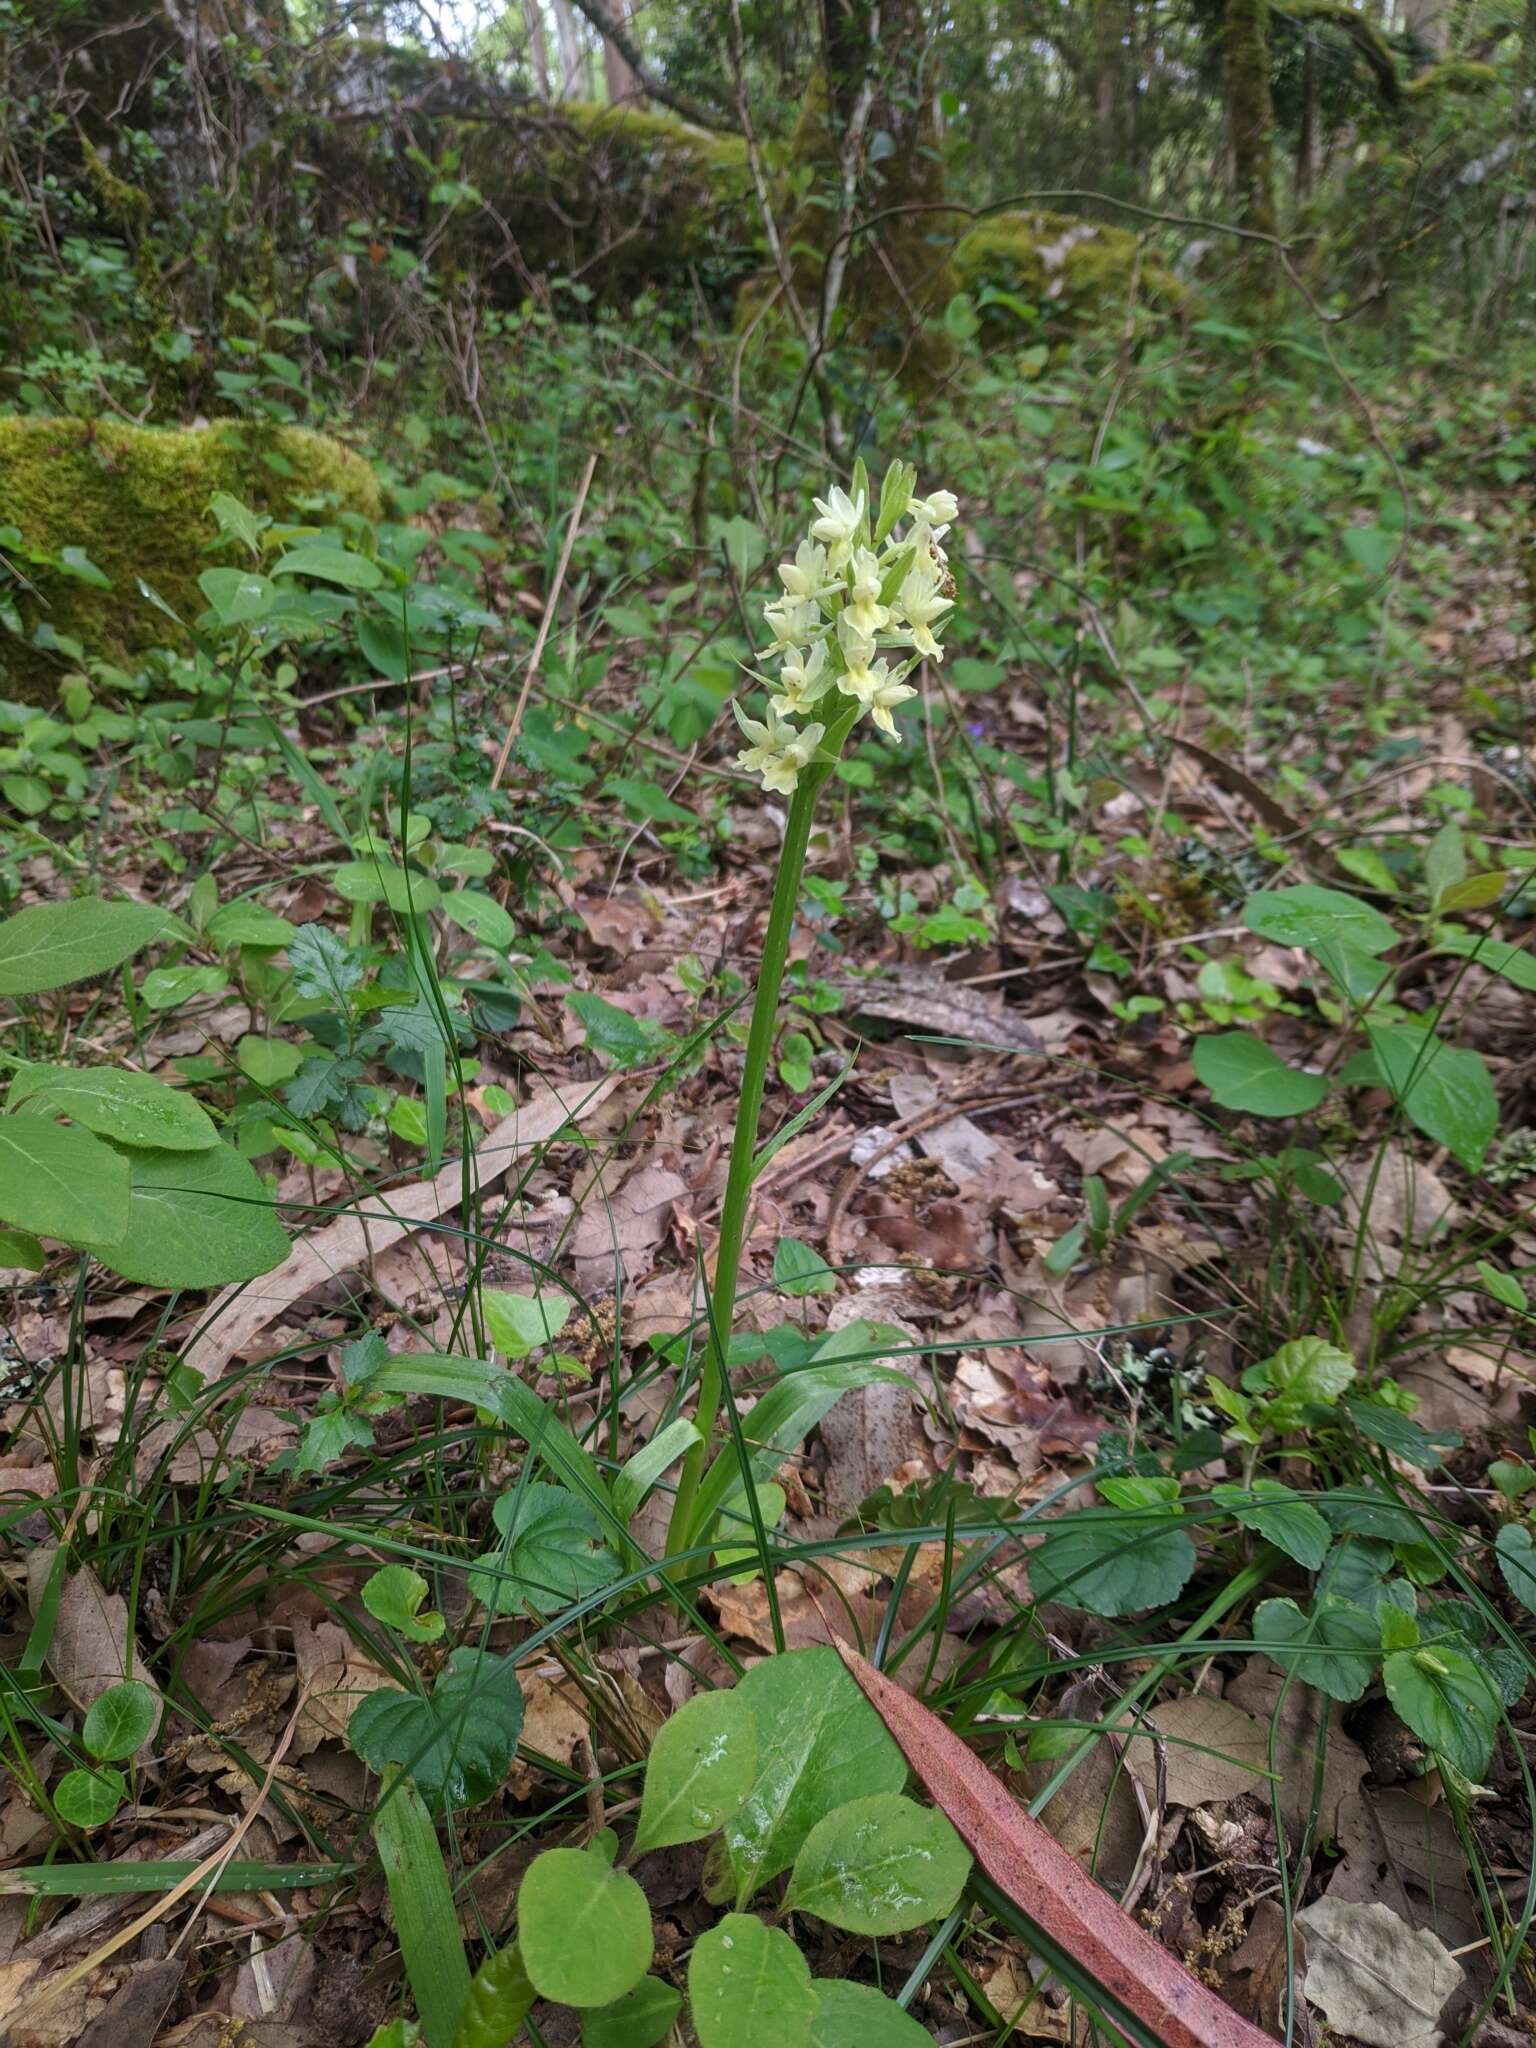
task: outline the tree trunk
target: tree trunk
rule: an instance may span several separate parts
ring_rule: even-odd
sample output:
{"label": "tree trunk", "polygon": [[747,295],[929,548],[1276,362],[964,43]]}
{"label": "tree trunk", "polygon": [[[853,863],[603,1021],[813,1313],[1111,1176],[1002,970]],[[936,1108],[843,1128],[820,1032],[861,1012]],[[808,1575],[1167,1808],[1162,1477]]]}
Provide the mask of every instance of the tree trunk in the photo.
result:
{"label": "tree trunk", "polygon": [[523,14],[529,49],[531,69],[536,93],[541,100],[548,101],[550,97],[550,77],[544,17],[541,0],[523,0]]}
{"label": "tree trunk", "polygon": [[1304,46],[1302,100],[1296,140],[1295,187],[1298,201],[1303,203],[1311,199],[1315,187],[1316,161],[1317,88],[1315,46],[1309,36]]}
{"label": "tree trunk", "polygon": [[585,59],[575,18],[569,0],[553,0],[560,64],[560,97],[585,98]]}
{"label": "tree trunk", "polygon": [[1268,0],[1226,0],[1224,32],[1224,60],[1227,120],[1234,188],[1240,224],[1261,234],[1275,233],[1272,161],[1273,114],[1271,92]]}
{"label": "tree trunk", "polygon": [[[607,97],[610,104],[643,104],[645,95],[638,73],[612,37],[603,35],[603,58]],[[606,11],[613,19],[627,41],[632,38],[633,32],[629,0],[605,0]]]}
{"label": "tree trunk", "polygon": [[1403,30],[1438,55],[1443,56],[1448,53],[1451,22],[1450,0],[1401,0],[1401,19]]}

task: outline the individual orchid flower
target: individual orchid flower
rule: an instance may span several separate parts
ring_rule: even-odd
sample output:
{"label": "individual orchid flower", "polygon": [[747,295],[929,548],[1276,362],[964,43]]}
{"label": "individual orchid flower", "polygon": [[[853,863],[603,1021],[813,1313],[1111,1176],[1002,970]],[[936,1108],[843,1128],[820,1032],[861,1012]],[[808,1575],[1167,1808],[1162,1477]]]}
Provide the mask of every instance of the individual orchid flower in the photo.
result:
{"label": "individual orchid flower", "polygon": [[821,624],[820,610],[814,601],[787,597],[764,605],[764,619],[774,637],[768,652],[772,653],[808,640]]}
{"label": "individual orchid flower", "polygon": [[850,669],[867,667],[875,652],[874,636],[864,631],[849,609],[845,609],[838,617],[836,630],[838,642],[846,666]]}
{"label": "individual orchid flower", "polygon": [[737,704],[733,706],[740,729],[752,744],[737,755],[738,764],[748,772],[760,776],[765,791],[793,795],[801,772],[810,765],[825,734],[824,724],[814,724],[798,731],[771,710],[766,723],[748,718]]}
{"label": "individual orchid flower", "polygon": [[828,568],[838,573],[847,562],[852,551],[854,538],[862,526],[865,514],[866,501],[863,492],[852,500],[840,487],[833,485],[826,499],[817,498],[813,501],[819,515],[810,528],[812,539],[826,544],[828,549]]}
{"label": "individual orchid flower", "polygon": [[943,662],[943,650],[932,630],[934,623],[953,605],[953,600],[941,591],[937,567],[919,559],[908,572],[902,584],[898,602],[909,626],[912,645],[921,654],[937,662]]}
{"label": "individual orchid flower", "polygon": [[945,530],[957,517],[959,509],[958,501],[952,492],[939,490],[929,494],[926,498],[914,498],[909,501],[907,512],[910,517],[932,528]]}
{"label": "individual orchid flower", "polygon": [[805,654],[792,647],[786,650],[776,692],[771,699],[771,709],[782,717],[802,716],[824,695],[832,680],[827,665],[827,647],[825,639],[818,639]]}
{"label": "individual orchid flower", "polygon": [[891,609],[880,602],[882,576],[880,564],[875,554],[870,549],[858,548],[853,555],[850,570],[850,591],[848,603],[842,616],[848,618],[861,634],[871,637],[889,622]]}
{"label": "individual orchid flower", "polygon": [[894,737],[898,737],[892,714],[896,707],[916,694],[915,690],[901,681],[892,671],[888,662],[883,657],[868,665],[851,668],[839,679],[839,690],[856,699],[863,710],[869,712],[877,726]]}
{"label": "individual orchid flower", "polygon": [[826,548],[806,538],[800,542],[793,562],[780,563],[777,573],[789,598],[815,601],[826,586],[828,573]]}

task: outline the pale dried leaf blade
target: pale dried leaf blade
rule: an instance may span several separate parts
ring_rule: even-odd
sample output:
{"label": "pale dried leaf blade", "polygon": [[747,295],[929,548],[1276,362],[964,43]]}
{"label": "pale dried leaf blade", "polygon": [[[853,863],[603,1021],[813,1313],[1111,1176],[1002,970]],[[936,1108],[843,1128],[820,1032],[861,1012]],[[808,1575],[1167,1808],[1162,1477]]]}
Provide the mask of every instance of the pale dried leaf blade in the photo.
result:
{"label": "pale dried leaf blade", "polygon": [[841,1644],[842,1658],[937,1806],[945,1813],[994,1884],[1061,1950],[1075,1959],[1098,1986],[1133,2013],[1165,2048],[1272,2048],[1270,2037],[1240,2017],[1125,1912],[1007,1792],[986,1767],[937,1717]]}
{"label": "pale dried leaf blade", "polygon": [[[254,1281],[224,1290],[206,1311],[198,1334],[183,1353],[183,1362],[206,1379],[218,1378],[233,1359],[247,1355],[261,1333],[299,1299],[392,1246],[423,1223],[434,1221],[464,1197],[464,1161],[453,1159],[436,1177],[401,1190],[364,1196],[361,1205],[296,1243],[282,1266]],[[483,1191],[493,1184],[520,1154],[548,1141],[563,1127],[595,1109],[624,1077],[617,1074],[563,1096],[542,1094],[497,1125],[476,1150],[469,1180]]]}
{"label": "pale dried leaf blade", "polygon": [[1305,1988],[1307,1999],[1325,2013],[1332,2029],[1376,2048],[1439,2048],[1444,2037],[1438,2022],[1448,2001],[1464,1980],[1462,1968],[1438,1938],[1427,1929],[1412,1929],[1384,1904],[1346,1904],[1324,1896],[1296,1916],[1309,1938]]}
{"label": "pale dried leaf blade", "polygon": [[[127,1603],[120,1594],[108,1593],[88,1566],[68,1574],[63,1582],[45,1660],[50,1675],[82,1714],[110,1688],[130,1678],[146,1685],[159,1696],[159,1689],[131,1637]],[[29,1607],[36,1616],[57,1555],[56,1546],[39,1547],[29,1554],[27,1571]],[[137,1762],[145,1763],[154,1755],[154,1728],[135,1754]]]}

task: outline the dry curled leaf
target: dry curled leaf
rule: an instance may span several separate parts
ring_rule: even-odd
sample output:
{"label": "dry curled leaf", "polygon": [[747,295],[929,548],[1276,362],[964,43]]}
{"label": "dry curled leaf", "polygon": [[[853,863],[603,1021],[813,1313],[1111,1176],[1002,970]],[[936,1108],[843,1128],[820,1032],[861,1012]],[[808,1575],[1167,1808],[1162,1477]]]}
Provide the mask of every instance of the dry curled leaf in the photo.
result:
{"label": "dry curled leaf", "polygon": [[1412,1929],[1384,1904],[1346,1904],[1324,1896],[1296,1916],[1307,1935],[1306,1998],[1324,2013],[1334,2031],[1377,2048],[1439,2048],[1444,2037],[1439,2020],[1448,2002],[1463,1980],[1462,1968],[1438,1938],[1426,1929]]}

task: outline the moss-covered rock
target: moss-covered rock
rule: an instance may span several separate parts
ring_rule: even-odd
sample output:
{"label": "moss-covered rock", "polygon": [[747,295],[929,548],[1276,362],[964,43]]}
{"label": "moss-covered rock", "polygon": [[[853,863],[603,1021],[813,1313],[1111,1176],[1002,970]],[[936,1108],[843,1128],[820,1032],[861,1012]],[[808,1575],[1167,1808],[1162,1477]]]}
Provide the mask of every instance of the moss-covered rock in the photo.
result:
{"label": "moss-covered rock", "polygon": [[[999,213],[978,223],[956,245],[951,264],[962,288],[974,294],[988,287],[1071,323],[1099,318],[1129,293],[1134,276],[1138,294],[1147,304],[1167,310],[1180,304],[1184,289],[1162,259],[1143,247],[1138,263],[1137,237],[1123,229],[1057,213]],[[1015,324],[1009,308],[980,308],[984,324]]]}
{"label": "moss-covered rock", "polygon": [[[80,643],[86,654],[126,662],[175,636],[170,620],[140,597],[136,585],[142,577],[183,617],[203,610],[197,575],[214,560],[209,500],[221,491],[274,516],[334,517],[340,511],[377,519],[382,509],[379,485],[366,461],[331,438],[296,428],[227,422],[190,430],[133,426],[119,421],[0,417],[0,526],[19,528],[27,554],[26,584],[0,594],[14,603],[30,636],[41,624]],[[45,703],[72,659],[0,630],[0,697]],[[74,572],[51,565],[67,548],[84,550]],[[107,579],[107,588],[86,577],[91,569]]]}

